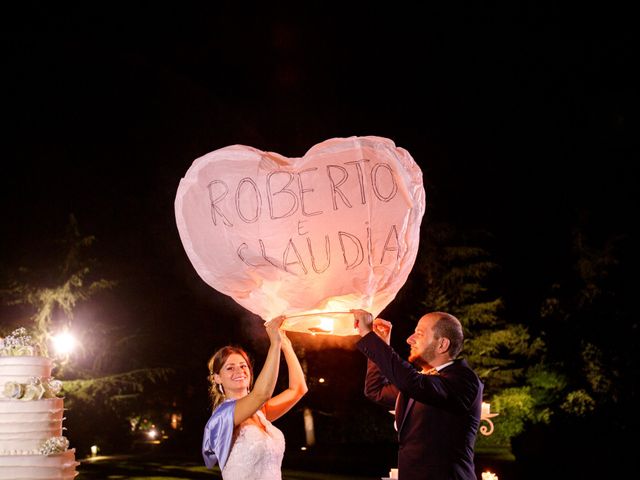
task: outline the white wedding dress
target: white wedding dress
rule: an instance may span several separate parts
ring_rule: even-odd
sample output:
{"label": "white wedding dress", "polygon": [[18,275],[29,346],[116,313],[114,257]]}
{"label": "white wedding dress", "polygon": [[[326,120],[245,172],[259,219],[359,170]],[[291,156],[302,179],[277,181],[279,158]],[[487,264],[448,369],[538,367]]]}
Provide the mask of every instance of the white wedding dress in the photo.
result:
{"label": "white wedding dress", "polygon": [[234,435],[234,440],[229,457],[223,469],[222,474],[224,480],[281,480],[281,466],[285,448],[285,439],[283,433],[269,422],[261,411],[257,411],[257,416],[264,429],[250,421],[243,422]]}

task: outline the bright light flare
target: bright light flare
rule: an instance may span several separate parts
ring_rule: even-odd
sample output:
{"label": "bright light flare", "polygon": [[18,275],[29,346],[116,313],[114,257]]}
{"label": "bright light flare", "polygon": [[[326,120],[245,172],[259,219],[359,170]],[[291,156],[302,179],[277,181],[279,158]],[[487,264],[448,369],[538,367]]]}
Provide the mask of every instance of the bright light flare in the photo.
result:
{"label": "bright light flare", "polygon": [[76,348],[77,342],[75,338],[71,333],[67,332],[63,332],[56,335],[52,338],[53,347],[57,354],[64,355],[68,355]]}
{"label": "bright light flare", "polygon": [[331,318],[325,317],[321,317],[319,328],[325,331],[332,332],[333,332],[334,328],[334,320]]}
{"label": "bright light flare", "polygon": [[147,432],[148,437],[153,440],[154,439],[158,436],[158,434],[157,430],[153,429],[152,429]]}

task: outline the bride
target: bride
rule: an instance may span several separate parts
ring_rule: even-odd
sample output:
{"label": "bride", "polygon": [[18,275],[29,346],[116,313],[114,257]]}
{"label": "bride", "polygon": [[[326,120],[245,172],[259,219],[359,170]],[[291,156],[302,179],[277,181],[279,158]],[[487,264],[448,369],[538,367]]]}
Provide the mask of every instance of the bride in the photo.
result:
{"label": "bride", "polygon": [[[252,389],[253,375],[252,366],[245,351],[239,347],[227,346],[220,349],[208,360],[211,402],[214,410],[205,427],[202,449],[205,464],[210,469],[218,462],[224,480],[281,480],[281,466],[286,442],[281,431],[271,424],[294,406],[308,390],[302,369],[289,340],[284,331],[280,329],[285,317],[280,316],[264,324],[271,344],[264,365]],[[288,367],[289,387],[278,395],[272,397],[278,375],[281,349]]]}

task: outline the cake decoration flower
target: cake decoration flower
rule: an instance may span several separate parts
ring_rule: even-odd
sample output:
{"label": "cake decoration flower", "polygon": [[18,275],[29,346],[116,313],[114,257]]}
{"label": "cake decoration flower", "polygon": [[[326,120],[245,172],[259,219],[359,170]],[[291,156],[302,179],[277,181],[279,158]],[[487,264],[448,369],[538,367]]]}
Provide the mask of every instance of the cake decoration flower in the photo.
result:
{"label": "cake decoration flower", "polygon": [[8,398],[18,399],[22,397],[24,393],[24,385],[19,383],[10,381],[5,383],[3,391],[3,395]]}
{"label": "cake decoration flower", "polygon": [[34,344],[31,336],[27,334],[27,330],[23,327],[20,327],[12,332],[12,333],[3,339],[0,340],[0,356],[37,356],[39,352],[38,347]]}
{"label": "cake decoration flower", "polygon": [[69,442],[67,438],[63,436],[56,437],[52,437],[45,441],[38,452],[43,455],[50,455],[62,453],[66,451],[69,446]]}
{"label": "cake decoration flower", "polygon": [[45,386],[47,389],[48,396],[53,397],[55,397],[59,395],[62,389],[63,383],[59,380],[54,379],[50,379],[46,384]]}
{"label": "cake decoration flower", "polygon": [[20,399],[24,401],[37,400],[42,399],[46,391],[42,383],[38,382],[39,383],[31,383],[26,385],[24,395]]}
{"label": "cake decoration flower", "polygon": [[4,397],[14,399],[26,401],[35,400],[39,400],[43,398],[56,398],[60,393],[62,389],[62,382],[51,378],[43,380],[33,376],[28,383],[6,382],[2,393]]}

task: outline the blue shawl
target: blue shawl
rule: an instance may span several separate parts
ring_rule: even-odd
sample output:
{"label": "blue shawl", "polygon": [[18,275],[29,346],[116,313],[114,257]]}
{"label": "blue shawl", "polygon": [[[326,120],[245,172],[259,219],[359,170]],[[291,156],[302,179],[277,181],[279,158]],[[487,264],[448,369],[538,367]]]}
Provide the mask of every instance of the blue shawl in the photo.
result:
{"label": "blue shawl", "polygon": [[204,429],[202,452],[204,462],[207,468],[213,468],[218,462],[221,470],[224,468],[231,449],[232,436],[234,428],[234,413],[236,400],[226,400],[214,410]]}

